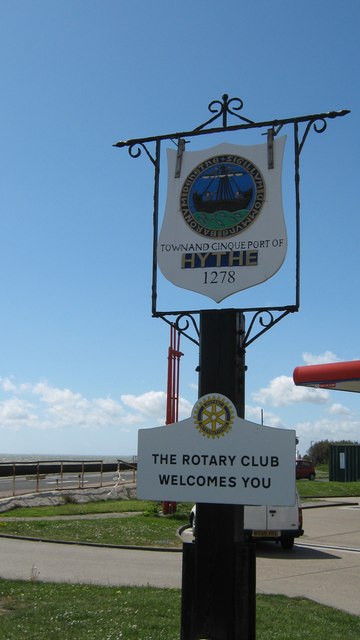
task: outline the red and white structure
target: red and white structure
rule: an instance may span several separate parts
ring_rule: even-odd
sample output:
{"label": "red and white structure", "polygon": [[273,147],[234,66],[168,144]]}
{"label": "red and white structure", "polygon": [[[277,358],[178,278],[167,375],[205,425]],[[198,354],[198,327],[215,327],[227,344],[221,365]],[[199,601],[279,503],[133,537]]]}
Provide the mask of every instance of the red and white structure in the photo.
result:
{"label": "red and white structure", "polygon": [[333,363],[316,365],[300,366],[295,368],[293,374],[293,379],[296,386],[308,386],[317,388],[335,390],[355,392],[360,392],[360,360],[353,360],[355,361]]}

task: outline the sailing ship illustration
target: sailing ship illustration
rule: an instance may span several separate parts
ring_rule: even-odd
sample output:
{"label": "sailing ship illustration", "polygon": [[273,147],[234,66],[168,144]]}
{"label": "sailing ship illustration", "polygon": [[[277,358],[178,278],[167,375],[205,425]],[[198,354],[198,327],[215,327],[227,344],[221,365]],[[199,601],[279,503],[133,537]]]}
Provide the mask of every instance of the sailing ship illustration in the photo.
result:
{"label": "sailing ship illustration", "polygon": [[199,177],[196,183],[196,187],[201,179],[207,181],[202,191],[194,191],[192,195],[194,207],[198,212],[204,212],[210,214],[214,214],[220,211],[223,211],[231,213],[247,209],[253,197],[253,189],[241,190],[238,178],[244,175],[244,172],[236,171],[230,166],[223,164],[219,168],[215,169],[212,173],[208,173]]}

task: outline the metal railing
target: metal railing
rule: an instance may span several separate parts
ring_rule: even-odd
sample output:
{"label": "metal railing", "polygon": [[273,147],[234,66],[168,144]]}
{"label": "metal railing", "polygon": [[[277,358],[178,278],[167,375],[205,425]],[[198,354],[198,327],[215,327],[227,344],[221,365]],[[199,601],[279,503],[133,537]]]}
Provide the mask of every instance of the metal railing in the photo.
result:
{"label": "metal railing", "polygon": [[131,462],[119,459],[115,462],[105,462],[101,460],[56,460],[0,462],[0,496],[18,495],[32,493],[37,493],[42,491],[71,489],[100,488],[104,486],[118,485],[136,481],[137,461],[135,455]]}

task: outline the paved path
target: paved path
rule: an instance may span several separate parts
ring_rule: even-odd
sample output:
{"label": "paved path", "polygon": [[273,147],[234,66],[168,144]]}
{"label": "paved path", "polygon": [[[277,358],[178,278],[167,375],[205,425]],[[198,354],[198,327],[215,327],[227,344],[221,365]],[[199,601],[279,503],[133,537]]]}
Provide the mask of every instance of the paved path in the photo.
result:
{"label": "paved path", "polygon": [[110,585],[149,585],[157,587],[181,587],[181,570],[182,556],[181,552],[154,552],[62,544],[35,542],[0,538],[0,576],[4,578],[17,579],[27,579],[34,578],[44,581]]}
{"label": "paved path", "polygon": [[269,546],[262,545],[258,547],[257,572],[257,591],[263,593],[277,593],[292,596],[303,596],[329,606],[344,610],[360,616],[360,513],[359,498],[344,499],[342,506],[304,509],[304,536],[298,540],[292,552],[283,553],[277,546],[270,551]]}

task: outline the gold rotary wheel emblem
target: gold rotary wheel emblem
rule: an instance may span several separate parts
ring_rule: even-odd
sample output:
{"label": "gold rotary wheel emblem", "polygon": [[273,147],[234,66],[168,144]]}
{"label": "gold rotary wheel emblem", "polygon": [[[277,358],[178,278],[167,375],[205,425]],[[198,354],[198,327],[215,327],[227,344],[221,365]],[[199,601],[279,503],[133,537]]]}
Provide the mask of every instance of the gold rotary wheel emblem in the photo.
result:
{"label": "gold rotary wheel emblem", "polygon": [[200,399],[194,408],[193,415],[196,426],[201,434],[209,438],[219,438],[223,436],[231,430],[234,419],[234,412],[233,405],[224,397],[212,395]]}

